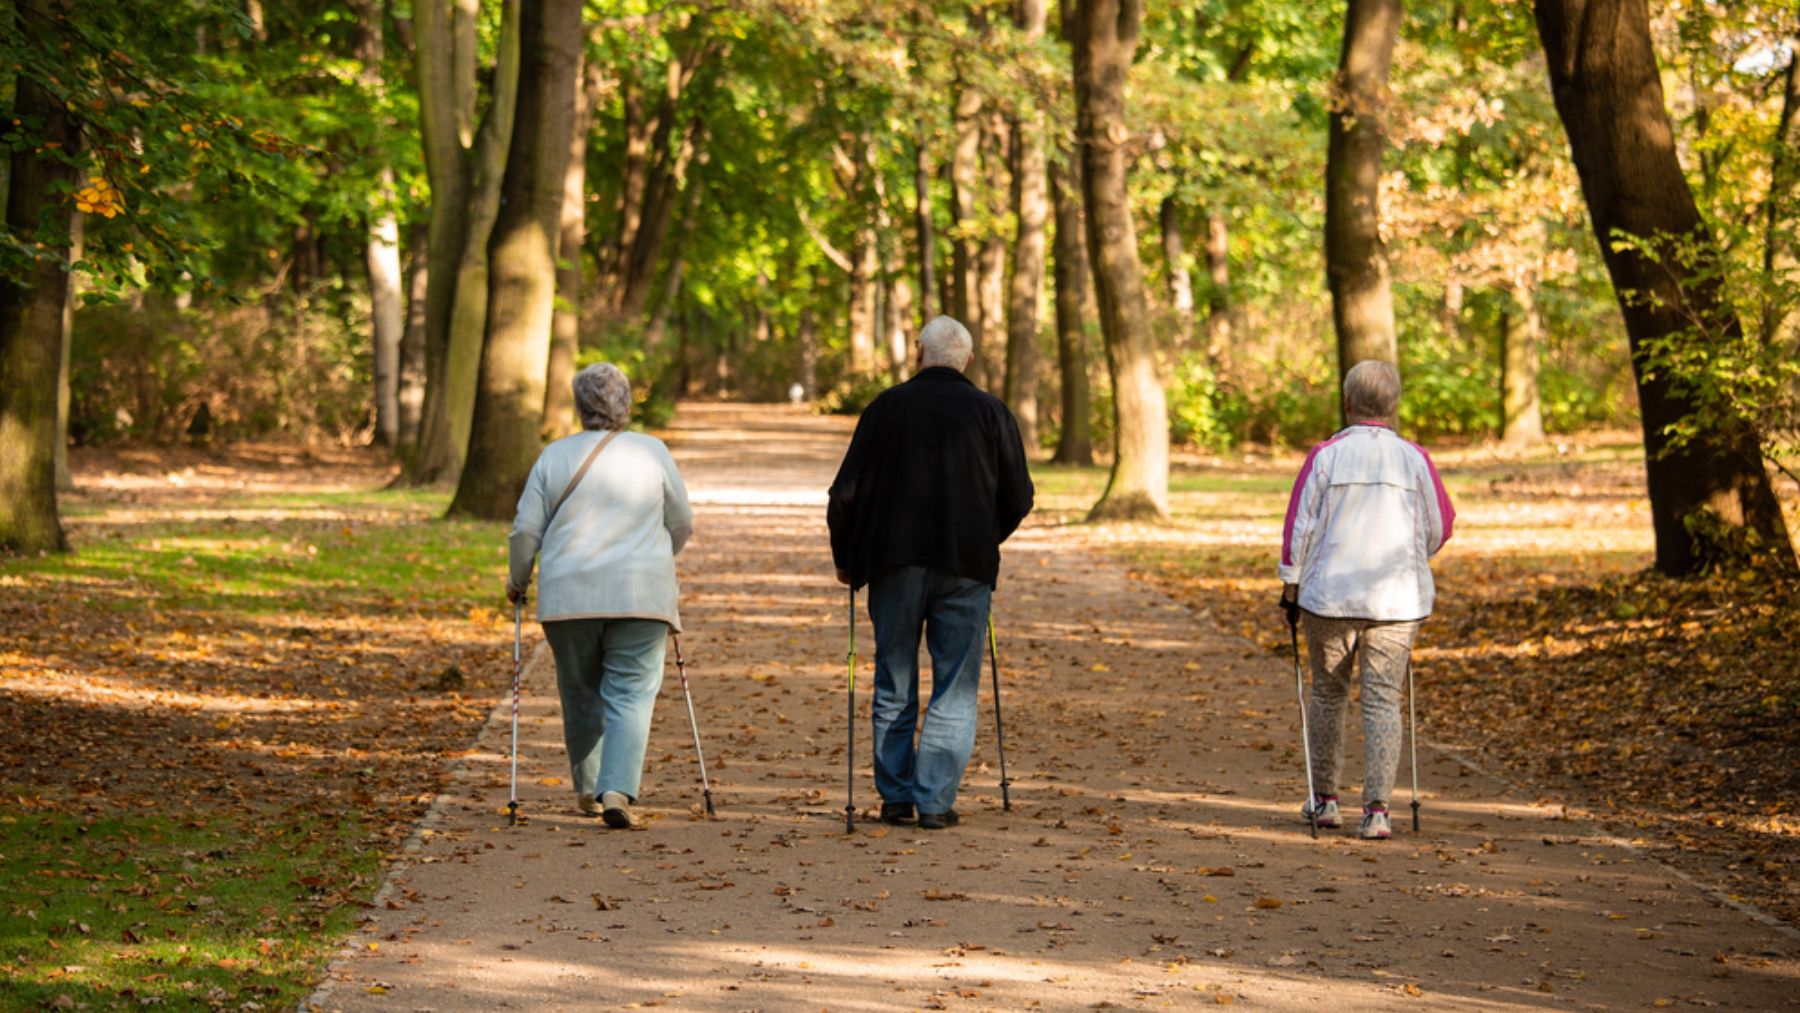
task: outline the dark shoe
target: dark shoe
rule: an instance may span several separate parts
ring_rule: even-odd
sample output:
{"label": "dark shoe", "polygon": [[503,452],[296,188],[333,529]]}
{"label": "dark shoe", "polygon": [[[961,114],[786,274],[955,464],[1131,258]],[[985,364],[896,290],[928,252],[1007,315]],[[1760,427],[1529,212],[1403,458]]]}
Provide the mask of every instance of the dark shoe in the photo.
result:
{"label": "dark shoe", "polygon": [[881,806],[880,815],[881,822],[894,825],[912,824],[916,818],[915,804],[910,802],[890,802],[884,801]]}
{"label": "dark shoe", "polygon": [[637,823],[629,807],[630,797],[618,792],[609,791],[602,793],[599,799],[602,808],[601,817],[607,826],[614,829],[632,829]]}
{"label": "dark shoe", "polygon": [[947,810],[942,813],[920,813],[918,819],[919,828],[927,830],[934,830],[943,829],[957,825],[960,821],[958,814],[953,810]]}

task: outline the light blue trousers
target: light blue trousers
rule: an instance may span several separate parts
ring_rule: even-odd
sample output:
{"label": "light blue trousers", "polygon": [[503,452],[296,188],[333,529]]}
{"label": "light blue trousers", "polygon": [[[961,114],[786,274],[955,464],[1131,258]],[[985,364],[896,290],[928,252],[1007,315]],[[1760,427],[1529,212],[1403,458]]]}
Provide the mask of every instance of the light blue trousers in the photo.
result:
{"label": "light blue trousers", "polygon": [[548,621],[542,625],[555,658],[565,738],[574,790],[593,798],[607,791],[620,792],[637,801],[655,700],[661,688],[669,626],[661,620],[633,619],[576,619]]}

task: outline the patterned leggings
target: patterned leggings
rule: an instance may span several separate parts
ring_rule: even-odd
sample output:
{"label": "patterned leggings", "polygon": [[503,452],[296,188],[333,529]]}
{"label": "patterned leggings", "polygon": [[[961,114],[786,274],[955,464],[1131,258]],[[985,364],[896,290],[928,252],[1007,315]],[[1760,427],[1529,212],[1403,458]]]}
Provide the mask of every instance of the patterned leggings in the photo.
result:
{"label": "patterned leggings", "polygon": [[1321,617],[1302,613],[1312,676],[1307,718],[1311,727],[1311,760],[1316,793],[1335,796],[1339,782],[1351,681],[1360,655],[1361,701],[1364,728],[1365,766],[1362,798],[1364,806],[1390,802],[1404,738],[1399,702],[1419,621],[1389,622]]}

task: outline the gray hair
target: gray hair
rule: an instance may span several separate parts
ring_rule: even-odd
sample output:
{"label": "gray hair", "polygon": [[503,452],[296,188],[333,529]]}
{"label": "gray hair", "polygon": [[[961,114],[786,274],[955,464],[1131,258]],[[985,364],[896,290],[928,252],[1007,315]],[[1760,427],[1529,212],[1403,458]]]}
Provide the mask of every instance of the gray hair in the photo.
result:
{"label": "gray hair", "polygon": [[1397,409],[1400,397],[1400,379],[1396,366],[1384,360],[1371,359],[1358,362],[1346,373],[1343,383],[1343,401],[1347,421],[1354,422],[1367,419],[1385,419],[1393,416]]}
{"label": "gray hair", "polygon": [[572,384],[576,408],[584,430],[623,430],[628,420],[631,403],[631,393],[629,381],[621,370],[613,364],[602,362],[588,366],[575,375]]}
{"label": "gray hair", "polygon": [[973,350],[973,341],[967,328],[960,322],[950,316],[937,316],[922,328],[918,338],[922,367],[944,366],[961,371],[969,364]]}

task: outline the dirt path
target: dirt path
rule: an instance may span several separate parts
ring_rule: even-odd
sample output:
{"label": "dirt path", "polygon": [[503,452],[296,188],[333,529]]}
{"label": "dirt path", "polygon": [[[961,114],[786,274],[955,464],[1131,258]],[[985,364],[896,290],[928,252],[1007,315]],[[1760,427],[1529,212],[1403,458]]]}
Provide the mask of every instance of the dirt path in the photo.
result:
{"label": "dirt path", "polygon": [[[788,1010],[1191,1008],[1224,1003],[1270,1009],[1336,1008],[1619,1009],[1690,1005],[1762,1010],[1800,1005],[1800,940],[1721,904],[1587,824],[1569,822],[1433,749],[1423,753],[1424,833],[1410,834],[1399,801],[1394,841],[1365,844],[1340,831],[1312,841],[1292,813],[1303,794],[1291,669],[1078,548],[1071,533],[1030,525],[1008,544],[997,603],[1013,811],[1002,812],[988,689],[975,760],[958,804],[965,824],[938,834],[882,827],[865,815],[855,836],[844,835],[844,595],[830,577],[822,496],[847,437],[847,424],[768,406],[685,406],[671,437],[698,508],[695,541],[682,559],[686,655],[720,814],[715,822],[699,818],[699,783],[678,682],[670,671],[656,717],[642,806],[648,830],[612,833],[572,809],[548,655],[538,651],[528,671],[520,775],[525,826],[506,828],[508,726],[501,710],[352,944],[312,1003],[319,1010],[577,1009]],[[868,766],[867,655],[860,662],[857,800],[875,802]]]}

